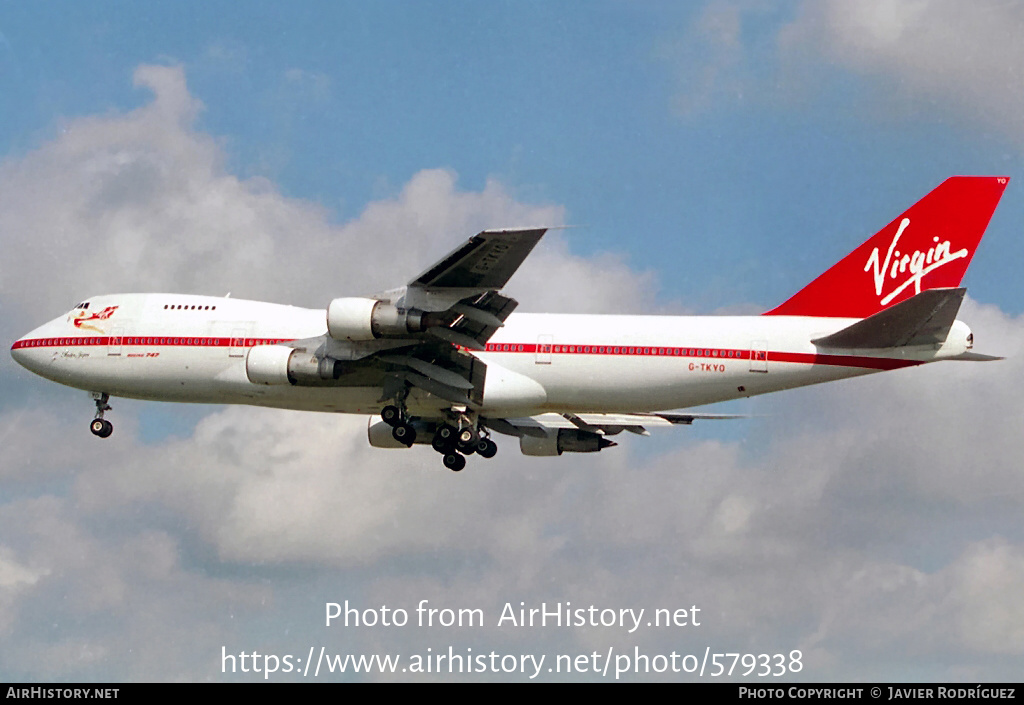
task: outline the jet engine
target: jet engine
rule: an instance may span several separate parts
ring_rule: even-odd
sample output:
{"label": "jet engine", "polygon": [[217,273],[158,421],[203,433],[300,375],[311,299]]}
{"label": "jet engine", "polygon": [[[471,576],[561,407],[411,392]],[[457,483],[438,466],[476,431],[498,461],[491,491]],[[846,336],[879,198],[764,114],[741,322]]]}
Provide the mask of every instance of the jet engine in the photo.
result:
{"label": "jet engine", "polygon": [[295,348],[281,345],[266,345],[251,347],[246,356],[246,375],[251,383],[267,385],[325,386],[338,379],[344,372],[343,364],[339,361],[328,357],[320,357]]}
{"label": "jet engine", "polygon": [[520,445],[522,454],[530,456],[553,456],[560,455],[564,452],[596,452],[616,444],[599,434],[579,429],[558,429],[557,432],[552,431],[542,438],[524,435],[520,437]]}
{"label": "jet engine", "polygon": [[[405,449],[409,447],[404,443],[395,439],[392,433],[394,427],[378,419],[376,422],[372,416],[369,421],[367,431],[369,443],[372,447],[391,449]],[[414,443],[430,445],[434,428],[432,424],[419,421],[415,421],[411,423],[416,433]]]}
{"label": "jet engine", "polygon": [[327,310],[327,326],[329,335],[337,341],[367,341],[383,337],[402,337],[412,333],[424,332],[431,325],[440,324],[440,319],[433,321],[436,316],[422,311],[400,309],[389,303],[370,298],[354,297],[343,297],[331,301]]}

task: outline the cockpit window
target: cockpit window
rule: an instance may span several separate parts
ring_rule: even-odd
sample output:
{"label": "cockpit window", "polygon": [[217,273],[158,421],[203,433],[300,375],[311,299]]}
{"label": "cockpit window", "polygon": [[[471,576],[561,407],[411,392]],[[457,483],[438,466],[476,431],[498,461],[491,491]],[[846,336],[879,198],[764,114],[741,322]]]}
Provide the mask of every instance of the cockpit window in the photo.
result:
{"label": "cockpit window", "polygon": [[88,309],[89,307],[89,302],[84,302],[79,304],[74,308],[79,309]]}

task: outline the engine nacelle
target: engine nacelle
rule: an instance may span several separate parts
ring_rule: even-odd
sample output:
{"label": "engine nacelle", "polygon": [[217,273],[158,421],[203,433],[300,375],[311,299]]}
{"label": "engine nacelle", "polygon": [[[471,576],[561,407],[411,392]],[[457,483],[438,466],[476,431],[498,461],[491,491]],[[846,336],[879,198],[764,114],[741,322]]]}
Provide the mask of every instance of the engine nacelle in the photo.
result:
{"label": "engine nacelle", "polygon": [[255,384],[274,385],[313,386],[323,386],[329,384],[340,377],[344,371],[342,362],[331,358],[321,357],[290,347],[281,345],[265,345],[251,347],[246,356],[246,374],[249,381]]}
{"label": "engine nacelle", "polygon": [[523,435],[520,439],[521,454],[532,456],[553,456],[560,455],[564,452],[596,452],[616,444],[598,434],[578,429],[558,429],[557,432],[552,431],[542,438]]}
{"label": "engine nacelle", "polygon": [[[407,445],[395,439],[392,434],[393,427],[381,420],[374,421],[374,417],[370,417],[367,430],[369,443],[372,447],[390,449],[407,449]],[[431,444],[433,428],[430,424],[417,421],[412,424],[417,434],[414,443],[421,444]]]}
{"label": "engine nacelle", "polygon": [[327,322],[328,334],[336,340],[367,341],[383,337],[400,337],[424,331],[429,325],[426,313],[418,310],[402,310],[387,302],[361,297],[345,297],[332,300],[327,308]]}

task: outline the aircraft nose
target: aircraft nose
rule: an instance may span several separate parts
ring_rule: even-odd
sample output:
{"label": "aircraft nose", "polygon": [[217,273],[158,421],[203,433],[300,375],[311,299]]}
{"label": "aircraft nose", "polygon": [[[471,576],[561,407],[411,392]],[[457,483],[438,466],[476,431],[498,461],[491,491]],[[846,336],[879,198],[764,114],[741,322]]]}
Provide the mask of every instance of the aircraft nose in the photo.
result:
{"label": "aircraft nose", "polygon": [[14,360],[24,367],[26,363],[28,356],[26,349],[27,345],[27,337],[21,338],[14,342],[11,348],[11,355]]}
{"label": "aircraft nose", "polygon": [[12,357],[18,364],[35,373],[39,374],[41,350],[39,346],[40,339],[50,331],[44,330],[48,326],[41,326],[15,341],[12,345],[10,352]]}
{"label": "aircraft nose", "polygon": [[11,348],[11,357],[20,365],[30,370],[29,339],[27,336],[14,342]]}

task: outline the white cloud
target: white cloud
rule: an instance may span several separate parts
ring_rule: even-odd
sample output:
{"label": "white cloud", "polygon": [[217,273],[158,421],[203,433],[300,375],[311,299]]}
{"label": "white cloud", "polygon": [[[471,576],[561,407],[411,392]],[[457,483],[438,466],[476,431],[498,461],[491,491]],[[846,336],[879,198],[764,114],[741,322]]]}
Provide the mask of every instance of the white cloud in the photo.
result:
{"label": "white cloud", "polygon": [[[104,292],[162,290],[256,298],[321,307],[336,295],[366,293],[402,284],[468,236],[484,228],[561,224],[564,217],[561,207],[520,204],[503,185],[491,179],[480,193],[458,191],[455,173],[440,168],[420,171],[395,198],[370,204],[357,219],[338,225],[317,205],[281,195],[263,178],[241,179],[225,170],[223,153],[215,140],[191,127],[202,105],[188,93],[180,67],[141,67],[136,73],[136,83],[154,91],[154,101],[128,114],[71,120],[56,138],[26,156],[0,164],[0,227],[8,253],[0,264],[3,300],[32,321],[59,313],[83,297]],[[568,252],[555,231],[522,275],[530,284],[531,305],[553,300],[570,310],[589,310],[602,303],[620,311],[649,293],[651,283],[610,258],[590,266]],[[614,297],[595,285],[592,266],[609,274],[618,284]],[[42,267],[51,285],[38,287],[36,270],[26,262]]]}
{"label": "white cloud", "polygon": [[971,547],[957,562],[952,571],[953,575],[956,622],[966,642],[979,651],[1017,655],[1024,653],[1024,604],[1019,596],[1018,589],[1024,579],[1024,550],[1001,539],[994,539]]}
{"label": "white cloud", "polygon": [[0,588],[0,604],[4,607],[0,624],[0,662],[6,678],[51,679],[107,674],[112,678],[145,680],[189,677],[200,669],[206,669],[211,657],[195,651],[193,643],[215,643],[233,634],[230,610],[246,610],[268,598],[268,589],[242,580],[225,581],[182,566],[180,543],[165,532],[125,520],[99,530],[96,517],[83,516],[69,500],[43,494],[37,497],[0,503],[0,534],[20,547],[15,553],[25,557],[17,569],[21,578],[14,590]]}
{"label": "white cloud", "polygon": [[31,570],[30,568],[20,565],[15,561],[0,554],[0,589],[9,589],[16,588],[20,585],[31,585],[37,582],[41,576],[40,572]]}
{"label": "white cloud", "polygon": [[714,0],[706,5],[693,24],[678,37],[662,40],[655,49],[655,56],[671,65],[677,74],[679,84],[673,107],[681,114],[687,116],[704,112],[720,102],[740,102],[751,87],[749,72],[749,49],[742,40],[743,19],[752,6],[748,3]]}
{"label": "white cloud", "polygon": [[973,120],[998,129],[1018,140],[1024,137],[1017,115],[1024,109],[1024,49],[1019,40],[1024,27],[1024,8],[1020,4],[992,1],[964,3],[953,0],[875,0],[852,2],[805,2],[799,18],[780,33],[780,43],[786,51],[806,43],[822,55],[852,69],[881,79],[890,98],[921,98],[933,105],[944,105]]}
{"label": "white cloud", "polygon": [[[667,62],[679,79],[674,105],[682,115],[698,114],[722,106],[733,107],[747,100],[775,106],[829,90],[837,83],[836,68],[869,77],[874,98],[869,107],[912,119],[957,116],[1021,141],[1024,137],[1018,116],[1024,109],[1024,47],[1018,39],[1024,31],[1024,6],[997,0],[967,3],[950,0],[866,0],[857,2],[808,0],[799,4],[791,17],[779,5],[748,0],[714,0],[707,4],[688,28],[658,46],[656,54]],[[864,112],[863,100],[852,102],[849,109]]]}

